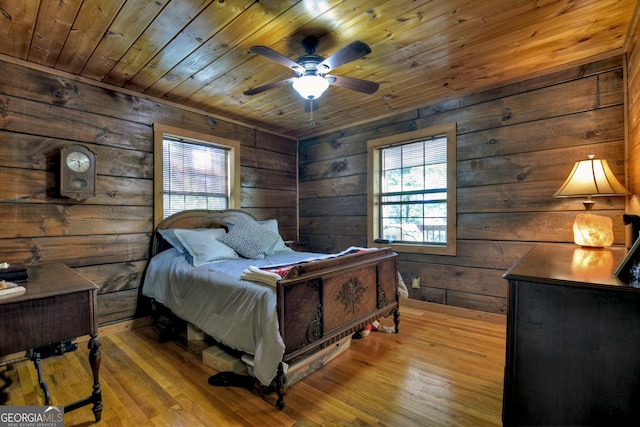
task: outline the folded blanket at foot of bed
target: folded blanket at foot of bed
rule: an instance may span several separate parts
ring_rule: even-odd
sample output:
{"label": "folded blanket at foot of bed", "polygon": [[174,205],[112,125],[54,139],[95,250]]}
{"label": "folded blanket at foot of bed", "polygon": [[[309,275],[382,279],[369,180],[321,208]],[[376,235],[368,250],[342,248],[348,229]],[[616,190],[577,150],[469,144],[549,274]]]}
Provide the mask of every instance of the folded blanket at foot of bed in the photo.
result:
{"label": "folded blanket at foot of bed", "polygon": [[266,271],[254,266],[250,266],[242,272],[241,279],[243,280],[261,283],[269,285],[275,287],[278,281],[282,279],[282,278],[279,274]]}

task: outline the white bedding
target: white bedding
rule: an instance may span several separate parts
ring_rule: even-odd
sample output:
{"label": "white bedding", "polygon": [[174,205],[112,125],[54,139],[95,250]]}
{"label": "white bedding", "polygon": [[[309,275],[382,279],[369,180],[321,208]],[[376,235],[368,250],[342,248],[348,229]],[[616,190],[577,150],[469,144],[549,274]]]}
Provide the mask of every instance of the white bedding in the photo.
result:
{"label": "white bedding", "polygon": [[254,375],[264,385],[269,385],[276,374],[278,365],[284,353],[285,346],[279,332],[276,290],[273,286],[240,280],[242,272],[250,266],[264,267],[289,264],[314,259],[321,259],[336,256],[303,252],[283,252],[270,255],[263,259],[250,259],[242,258],[211,262],[195,267],[189,262],[186,255],[172,248],[153,257],[149,264],[142,288],[143,295],[155,299],[181,318],[193,324],[220,343],[254,356]]}

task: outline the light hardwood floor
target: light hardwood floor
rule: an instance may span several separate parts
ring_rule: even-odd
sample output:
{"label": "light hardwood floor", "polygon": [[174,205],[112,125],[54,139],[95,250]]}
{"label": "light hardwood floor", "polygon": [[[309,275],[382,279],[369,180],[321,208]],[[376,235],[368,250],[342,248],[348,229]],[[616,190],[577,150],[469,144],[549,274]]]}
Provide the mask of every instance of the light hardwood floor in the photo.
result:
{"label": "light hardwood floor", "polygon": [[[157,332],[152,325],[101,335],[102,353],[101,380],[104,408],[101,426],[458,426],[501,426],[501,414],[506,331],[504,324],[432,312],[410,307],[401,307],[400,335],[377,331],[360,340],[354,340],[347,351],[288,390],[285,410],[279,411],[273,406],[271,397],[263,398],[245,389],[208,386],[207,379],[217,371],[204,365],[194,352],[175,342],[157,343]],[[78,351],[43,360],[44,374],[49,385],[54,405],[64,405],[90,394],[91,383],[86,344],[80,343]],[[42,405],[42,394],[33,364],[26,359],[0,369],[13,383],[3,391],[9,395],[7,405]],[[93,425],[93,415],[88,405],[65,415],[65,426]],[[383,319],[382,325],[392,326],[391,319]]]}

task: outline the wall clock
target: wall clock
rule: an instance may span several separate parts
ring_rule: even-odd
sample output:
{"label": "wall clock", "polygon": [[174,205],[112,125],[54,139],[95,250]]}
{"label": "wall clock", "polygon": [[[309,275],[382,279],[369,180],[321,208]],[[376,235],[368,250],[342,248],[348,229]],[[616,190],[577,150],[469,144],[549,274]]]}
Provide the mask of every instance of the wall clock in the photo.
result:
{"label": "wall clock", "polygon": [[85,146],[76,144],[62,148],[60,152],[60,195],[77,200],[85,200],[96,195],[96,154]]}

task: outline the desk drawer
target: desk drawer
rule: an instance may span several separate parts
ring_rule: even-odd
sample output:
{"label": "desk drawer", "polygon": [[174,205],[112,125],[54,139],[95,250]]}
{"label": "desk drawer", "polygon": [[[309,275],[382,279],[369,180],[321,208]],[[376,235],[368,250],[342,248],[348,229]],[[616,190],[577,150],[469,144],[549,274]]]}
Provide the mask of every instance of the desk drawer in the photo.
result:
{"label": "desk drawer", "polygon": [[7,301],[0,305],[0,317],[2,321],[0,336],[0,355],[8,354],[55,343],[95,332],[91,330],[94,323],[92,318],[93,296],[93,289],[79,292],[57,295],[44,298],[19,301],[14,303]]}

